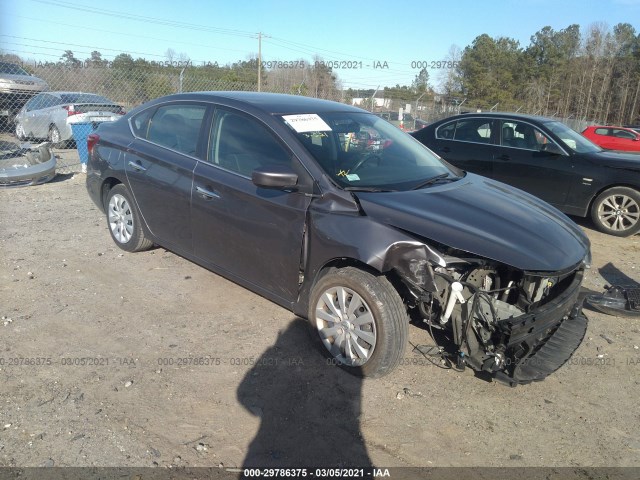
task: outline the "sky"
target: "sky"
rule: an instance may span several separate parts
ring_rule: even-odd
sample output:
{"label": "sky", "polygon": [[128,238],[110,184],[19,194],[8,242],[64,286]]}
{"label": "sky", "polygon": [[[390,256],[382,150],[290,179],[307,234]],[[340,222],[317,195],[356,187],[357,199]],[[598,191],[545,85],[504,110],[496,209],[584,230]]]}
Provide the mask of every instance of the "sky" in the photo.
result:
{"label": "sky", "polygon": [[168,49],[188,57],[195,66],[208,62],[223,65],[258,56],[260,32],[262,61],[314,61],[316,55],[338,66],[334,71],[345,87],[365,89],[397,85],[410,85],[422,66],[427,64],[431,84],[436,86],[443,70],[435,62],[446,59],[453,45],[463,49],[481,34],[514,38],[525,48],[532,35],[548,25],[557,31],[575,23],[584,31],[593,23],[605,23],[610,27],[623,22],[630,23],[640,34],[640,0],[509,0],[480,2],[476,0],[436,1],[377,0],[357,1],[228,0],[112,0],[105,2],[70,0],[0,0],[0,52],[16,54],[30,61],[57,61],[65,50],[72,50],[76,58],[84,60],[95,50],[100,51],[104,59],[110,60],[120,53],[128,53],[134,58],[143,57],[150,61],[165,62]]}

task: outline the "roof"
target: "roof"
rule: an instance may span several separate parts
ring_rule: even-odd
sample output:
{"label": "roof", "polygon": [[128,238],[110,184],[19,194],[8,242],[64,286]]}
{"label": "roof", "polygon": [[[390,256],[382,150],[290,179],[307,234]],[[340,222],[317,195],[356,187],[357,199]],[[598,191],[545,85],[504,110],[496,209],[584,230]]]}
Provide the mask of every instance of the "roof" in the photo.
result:
{"label": "roof", "polygon": [[509,117],[514,119],[529,120],[534,120],[540,122],[561,121],[560,119],[541,116],[524,114],[509,112],[468,112],[458,115],[462,117],[467,116],[473,116],[498,117]]}
{"label": "roof", "polygon": [[295,95],[271,93],[242,91],[211,91],[209,92],[195,92],[172,95],[161,100],[192,100],[217,101],[224,99],[250,106],[272,115],[277,114],[314,113],[323,113],[340,111],[347,112],[365,112],[365,110],[342,103],[309,97]]}

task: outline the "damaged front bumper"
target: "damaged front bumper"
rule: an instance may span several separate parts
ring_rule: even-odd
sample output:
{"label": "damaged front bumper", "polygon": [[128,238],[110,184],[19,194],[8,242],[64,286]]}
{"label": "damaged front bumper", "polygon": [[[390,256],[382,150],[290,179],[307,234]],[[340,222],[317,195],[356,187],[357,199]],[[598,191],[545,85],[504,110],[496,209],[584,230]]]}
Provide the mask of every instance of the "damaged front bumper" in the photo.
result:
{"label": "damaged front bumper", "polygon": [[500,327],[508,336],[506,347],[507,369],[493,373],[495,379],[510,385],[524,384],[542,380],[566,363],[581,343],[586,333],[588,319],[582,312],[582,303],[578,299],[584,271],[577,271],[570,285],[558,297],[528,314],[516,318],[500,321]]}
{"label": "damaged front bumper", "polygon": [[0,151],[0,186],[21,186],[36,185],[48,182],[56,176],[56,158],[50,147],[50,143],[45,143],[27,148],[12,144],[3,145]]}
{"label": "damaged front bumper", "polygon": [[[444,257],[446,266],[436,266],[426,278],[434,279],[432,291],[423,288],[416,293],[416,275],[409,276],[404,268],[398,271],[419,301],[418,310],[429,327],[439,329],[455,347],[455,361],[459,368],[469,366],[475,370],[490,375],[493,379],[513,386],[542,380],[566,363],[581,343],[585,335],[588,321],[582,312],[582,301],[579,296],[586,263],[582,262],[561,272],[526,272],[485,259],[468,257]],[[427,288],[431,282],[423,282]]]}

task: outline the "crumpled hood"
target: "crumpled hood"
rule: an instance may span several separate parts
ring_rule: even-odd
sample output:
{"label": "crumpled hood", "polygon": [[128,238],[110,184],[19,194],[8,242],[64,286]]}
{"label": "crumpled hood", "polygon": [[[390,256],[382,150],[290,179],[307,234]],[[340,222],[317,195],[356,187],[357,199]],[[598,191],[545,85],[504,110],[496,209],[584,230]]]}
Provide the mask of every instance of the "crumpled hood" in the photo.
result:
{"label": "crumpled hood", "polygon": [[559,271],[573,266],[583,260],[589,249],[589,241],[581,229],[566,216],[548,204],[524,192],[504,184],[469,173],[465,178],[448,184],[433,186],[413,191],[399,192],[356,192],[365,213],[377,221],[461,250],[501,262],[522,270],[535,271]]}

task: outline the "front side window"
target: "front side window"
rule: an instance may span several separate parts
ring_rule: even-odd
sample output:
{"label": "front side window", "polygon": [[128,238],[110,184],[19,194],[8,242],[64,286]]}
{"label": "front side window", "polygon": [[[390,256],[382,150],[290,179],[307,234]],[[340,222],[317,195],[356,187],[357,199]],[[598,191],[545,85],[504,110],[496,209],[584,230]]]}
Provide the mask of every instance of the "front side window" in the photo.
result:
{"label": "front side window", "polygon": [[[159,107],[149,120],[147,127],[143,116],[145,112],[141,113],[139,130],[142,137],[153,143],[193,156],[196,152],[199,134],[206,110],[204,105],[192,105],[176,104]],[[138,116],[133,122],[134,130]],[[146,136],[143,130],[146,125]]]}
{"label": "front side window", "polygon": [[239,113],[218,108],[212,127],[209,141],[208,162],[230,171],[249,177],[256,168],[280,165],[292,166],[292,158],[290,154],[268,130],[264,125],[249,116]]}
{"label": "front side window", "polygon": [[540,151],[544,149],[546,145],[552,142],[546,135],[529,123],[517,121],[505,121],[502,122],[501,137],[501,145],[507,147],[524,149],[529,150]]}
{"label": "front side window", "polygon": [[617,129],[613,129],[613,136],[620,138],[633,140],[637,137],[633,134],[625,130]]}
{"label": "front side window", "polygon": [[462,172],[444,165],[438,157],[416,140],[380,117],[369,113],[353,112],[333,112],[320,114],[312,113],[281,116],[282,121],[287,125],[316,162],[338,186],[351,190],[407,190],[427,184],[432,180],[443,178],[456,179]]}

